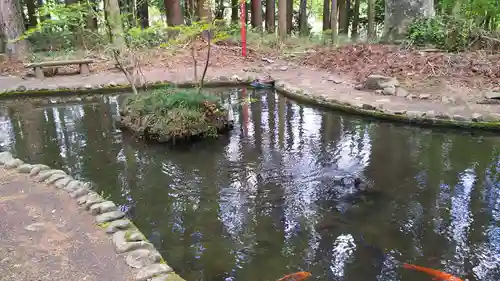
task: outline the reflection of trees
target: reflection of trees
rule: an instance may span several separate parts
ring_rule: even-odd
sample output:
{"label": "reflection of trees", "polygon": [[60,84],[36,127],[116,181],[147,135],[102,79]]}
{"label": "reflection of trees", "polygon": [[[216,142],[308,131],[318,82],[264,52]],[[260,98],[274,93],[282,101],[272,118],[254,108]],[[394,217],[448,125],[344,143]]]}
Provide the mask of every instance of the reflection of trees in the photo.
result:
{"label": "reflection of trees", "polygon": [[[320,280],[374,280],[385,270],[397,274],[395,270],[381,267],[379,254],[359,244],[351,257],[355,262],[346,264],[344,278],[328,276],[329,269],[336,257],[333,249],[341,236],[352,234],[355,240],[364,235],[366,242],[386,253],[393,249],[402,254],[396,259],[461,273],[478,272],[474,280],[495,281],[496,244],[500,238],[495,233],[499,219],[498,188],[499,175],[497,137],[478,138],[450,133],[443,134],[414,128],[397,127],[383,123],[368,123],[291,103],[269,92],[255,95],[266,102],[249,104],[253,135],[238,137],[236,132],[229,138],[173,148],[126,141],[116,144],[111,134],[112,126],[111,114],[106,100],[96,104],[44,110],[10,110],[12,128],[16,141],[14,147],[19,157],[34,158],[52,165],[65,166],[90,180],[114,200],[130,207],[134,222],[161,251],[171,266],[187,280],[222,280],[230,274],[242,281],[272,280],[290,272],[302,269],[311,271]],[[352,203],[350,208],[339,210],[338,198],[331,194],[331,176],[336,170],[335,164],[348,159],[360,159],[370,146],[369,166],[358,164],[359,168],[382,196],[371,202]],[[243,118],[239,107],[235,115]],[[405,272],[404,279],[412,273]]]}
{"label": "reflection of trees", "polygon": [[47,117],[47,122],[44,122],[43,125],[44,132],[43,136],[44,152],[42,156],[43,161],[40,162],[46,163],[50,166],[60,168],[64,166],[64,162],[61,156],[61,144],[59,142],[57,135],[56,123],[54,113],[56,111],[59,109],[48,108],[45,112]]}
{"label": "reflection of trees", "polygon": [[43,150],[42,141],[42,127],[44,119],[43,110],[35,108],[30,103],[25,103],[22,105],[15,106],[9,108],[10,115],[12,119],[12,123],[16,141],[15,149],[19,157],[28,161],[45,163],[49,164],[51,162],[46,162],[40,159]]}
{"label": "reflection of trees", "polygon": [[96,105],[87,104],[83,106],[82,128],[86,137],[85,145],[83,149],[82,170],[83,176],[93,180],[96,184],[99,191],[104,190],[110,196],[117,198],[121,197],[119,188],[118,175],[119,170],[117,162],[117,157],[118,147],[113,143],[113,139],[111,135],[111,123],[108,119],[110,118],[109,108],[109,104],[104,103],[103,99]]}

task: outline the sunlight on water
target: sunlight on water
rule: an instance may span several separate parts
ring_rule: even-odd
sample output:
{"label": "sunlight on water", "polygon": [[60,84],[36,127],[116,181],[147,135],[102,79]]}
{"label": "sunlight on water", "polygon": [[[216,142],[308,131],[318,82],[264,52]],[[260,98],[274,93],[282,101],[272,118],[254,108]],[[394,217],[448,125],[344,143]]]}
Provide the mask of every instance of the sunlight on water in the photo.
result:
{"label": "sunlight on water", "polygon": [[[371,122],[298,104],[271,92],[241,90],[225,91],[221,96],[237,126],[228,136],[174,148],[137,142],[116,128],[113,119],[118,113],[123,96],[104,96],[85,101],[53,99],[54,103],[34,106],[24,103],[5,101],[0,107],[0,149],[11,151],[20,158],[68,170],[75,178],[94,181],[96,190],[109,195],[159,249],[172,267],[188,281],[272,281],[292,272],[304,270],[314,273],[310,280],[353,281],[369,280],[388,281],[418,281],[427,277],[418,272],[401,269],[399,265],[405,262],[446,271],[469,281],[500,281],[500,138],[488,135],[475,136]],[[334,179],[348,177],[346,186],[341,186]],[[357,176],[364,182],[357,188],[352,182]],[[248,96],[257,102],[242,103]]]}

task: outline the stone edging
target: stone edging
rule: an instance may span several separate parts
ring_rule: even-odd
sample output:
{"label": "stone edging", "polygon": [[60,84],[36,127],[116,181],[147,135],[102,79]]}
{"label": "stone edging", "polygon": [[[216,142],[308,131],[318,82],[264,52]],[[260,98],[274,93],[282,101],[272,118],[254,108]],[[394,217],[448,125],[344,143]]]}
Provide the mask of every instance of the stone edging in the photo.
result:
{"label": "stone edging", "polygon": [[[129,84],[118,84],[111,82],[112,83],[97,85],[92,85],[73,87],[60,87],[52,89],[45,89],[39,88],[29,89],[23,86],[19,86],[18,88],[0,92],[0,99],[5,98],[11,98],[17,96],[28,97],[51,96],[58,96],[66,94],[76,95],[89,94],[96,94],[115,93],[131,91],[131,88]],[[248,86],[250,82],[255,78],[249,77],[245,79],[238,77],[229,78],[225,77],[218,77],[218,78],[205,82],[203,86],[211,88],[234,86]],[[157,89],[169,86],[181,88],[191,88],[196,87],[199,83],[191,82],[173,83],[169,81],[160,81],[152,83],[147,83],[146,86],[136,88],[142,90]]]}
{"label": "stone edging", "polygon": [[344,102],[338,101],[332,98],[326,98],[306,92],[302,89],[290,85],[281,81],[275,81],[275,90],[285,96],[295,100],[310,104],[317,105],[330,109],[347,113],[361,115],[389,121],[426,126],[471,129],[476,129],[492,131],[500,131],[500,114],[498,120],[486,121],[480,120],[484,117],[475,116],[468,118],[461,116],[450,116],[447,114],[437,114],[433,112],[405,111],[406,110],[397,111],[385,110],[372,105],[363,103],[357,104],[352,104],[348,102]]}
{"label": "stone edging", "polygon": [[[374,105],[366,103],[361,103],[357,104],[339,101],[332,98],[327,98],[307,92],[302,89],[278,80],[275,83],[275,90],[280,93],[292,99],[311,104],[325,107],[333,110],[401,123],[423,126],[455,128],[487,130],[488,131],[500,131],[500,114],[495,114],[495,116],[483,116],[479,114],[473,114],[471,118],[458,115],[451,116],[445,113],[438,113],[431,111],[424,112],[418,111],[407,111],[405,110],[397,111],[385,109],[381,109]],[[79,95],[100,93],[101,94],[123,92],[131,90],[129,84],[117,84],[113,82],[103,85],[67,88],[69,87],[62,87],[55,89],[28,89],[20,87],[0,93],[0,99],[18,96],[27,97],[50,96],[60,96],[66,94]],[[256,78],[249,75],[241,77],[234,75],[231,77],[220,76],[205,82],[205,86],[213,88],[216,87],[247,86]],[[192,82],[174,83],[167,81],[161,81],[153,83],[148,83],[146,89],[156,89],[168,86],[172,86],[183,88],[196,87],[197,83]]]}
{"label": "stone edging", "polygon": [[19,159],[15,158],[8,152],[0,152],[0,165],[9,170],[15,170],[20,173],[27,174],[37,182],[52,185],[69,193],[71,197],[75,199],[80,206],[94,215],[98,226],[106,229],[106,233],[112,236],[112,242],[115,248],[117,254],[123,254],[127,265],[138,270],[135,274],[134,280],[139,281],[186,281],[175,273],[172,268],[167,265],[161,255],[131,221],[125,218],[125,213],[119,210],[117,206],[112,202],[105,199],[101,196],[91,189],[91,183],[87,182],[82,182],[74,179],[61,170],[51,169],[49,166],[41,164],[28,164]]}

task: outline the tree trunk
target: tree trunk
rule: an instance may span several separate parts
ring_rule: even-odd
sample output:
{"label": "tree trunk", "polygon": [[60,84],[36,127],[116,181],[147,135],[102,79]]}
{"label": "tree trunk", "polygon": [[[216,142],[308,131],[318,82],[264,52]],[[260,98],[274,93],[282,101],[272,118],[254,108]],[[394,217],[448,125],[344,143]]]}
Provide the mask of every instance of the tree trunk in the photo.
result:
{"label": "tree trunk", "polygon": [[91,31],[96,31],[98,27],[98,21],[96,16],[98,13],[98,3],[97,5],[96,1],[89,1],[90,6],[89,9],[90,10],[87,16],[87,22],[86,24],[88,29],[93,30]]}
{"label": "tree trunk", "polygon": [[167,24],[170,26],[176,26],[184,24],[183,19],[181,5],[179,0],[164,0],[165,10],[166,10]]}
{"label": "tree trunk", "polygon": [[[24,27],[23,20],[21,16],[19,4],[17,0],[0,0],[0,33],[2,34],[5,41],[5,52],[9,57],[18,59],[22,59],[26,55],[27,49],[27,43],[25,40],[21,40],[12,42],[11,40],[14,40],[20,37],[24,31]],[[4,42],[0,42],[1,45]]]}
{"label": "tree trunk", "polygon": [[332,33],[332,43],[335,47],[336,46],[338,37],[338,32],[337,28],[338,22],[338,13],[336,0],[332,0],[331,4],[330,21]]}
{"label": "tree trunk", "polygon": [[195,4],[194,0],[185,0],[184,3],[184,11],[183,9],[184,14],[184,18],[187,25],[191,25],[191,23],[195,18]]}
{"label": "tree trunk", "polygon": [[275,15],[276,11],[275,6],[275,0],[266,0],[266,29],[268,33],[274,33],[276,28],[275,25]]}
{"label": "tree trunk", "polygon": [[236,24],[238,23],[239,15],[239,7],[238,9],[239,4],[238,0],[231,0],[231,22],[232,24]]}
{"label": "tree trunk", "polygon": [[369,41],[370,41],[374,40],[376,36],[375,31],[375,0],[368,0],[368,18],[367,37]]}
{"label": "tree trunk", "polygon": [[279,37],[282,41],[286,39],[287,31],[287,1],[289,0],[278,0],[278,31]]}
{"label": "tree trunk", "polygon": [[308,36],[309,32],[308,26],[307,15],[307,0],[300,0],[299,19],[300,32],[300,36],[304,36],[304,37]]}
{"label": "tree trunk", "polygon": [[261,0],[251,0],[251,24],[253,28],[260,32],[262,31],[262,7]]}
{"label": "tree trunk", "polygon": [[411,0],[386,0],[385,5],[384,30],[383,40],[387,42],[403,39],[406,33],[406,28],[410,22],[417,18],[425,18],[434,16],[435,13],[434,8],[434,0],[421,0],[417,1]]}
{"label": "tree trunk", "polygon": [[149,26],[149,18],[148,1],[146,0],[137,0],[137,4],[136,2],[137,8],[136,7],[137,13],[137,17],[139,21],[141,28],[148,28]]}
{"label": "tree trunk", "polygon": [[37,19],[34,0],[25,0],[26,5],[27,7],[28,17],[29,27],[35,27],[37,24]]}
{"label": "tree trunk", "polygon": [[215,19],[219,20],[223,20],[224,18],[225,7],[224,4],[224,0],[215,0]]}
{"label": "tree trunk", "polygon": [[355,41],[358,37],[358,34],[359,18],[360,0],[354,0],[353,18],[352,25],[352,37]]}
{"label": "tree trunk", "polygon": [[[209,3],[207,3],[203,0],[197,0],[197,10],[199,18],[199,19],[204,21],[211,22],[212,18],[212,14],[209,5],[208,7]],[[178,1],[180,0],[176,0],[174,1]]]}
{"label": "tree trunk", "polygon": [[127,0],[127,9],[128,15],[127,13],[128,23],[128,28],[131,28],[136,26],[137,25],[136,18],[136,12],[137,14],[135,3],[134,5],[134,0]]}
{"label": "tree trunk", "polygon": [[106,13],[106,19],[108,26],[112,43],[118,48],[124,47],[124,39],[123,28],[118,0],[104,0],[104,5]]}
{"label": "tree trunk", "polygon": [[339,28],[338,33],[340,34],[344,34],[347,32],[345,24],[347,16],[346,1],[347,0],[338,0],[338,26]]}
{"label": "tree trunk", "polygon": [[293,27],[293,0],[287,0],[286,6],[286,10],[287,28],[287,33],[290,34],[292,33]]}
{"label": "tree trunk", "polygon": [[323,30],[327,30],[331,29],[330,18],[330,4],[331,4],[330,0],[324,0],[323,3]]}

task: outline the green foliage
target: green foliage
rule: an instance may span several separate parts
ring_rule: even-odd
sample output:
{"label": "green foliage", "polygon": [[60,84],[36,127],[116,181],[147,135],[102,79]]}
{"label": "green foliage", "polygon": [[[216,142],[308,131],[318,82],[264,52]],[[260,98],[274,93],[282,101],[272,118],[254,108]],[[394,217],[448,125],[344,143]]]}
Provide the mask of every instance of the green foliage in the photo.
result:
{"label": "green foliage", "polygon": [[442,47],[445,45],[446,33],[446,24],[441,17],[437,17],[433,18],[424,18],[413,21],[407,30],[407,38],[413,43],[417,45],[423,45],[430,44],[434,45],[438,47]]}
{"label": "green foliage", "polygon": [[211,36],[210,41],[214,43],[224,40],[230,36],[223,24],[217,21],[212,22],[198,21],[194,21],[189,25],[181,25],[168,28],[170,33],[171,34],[175,34],[167,43],[160,45],[163,47],[178,47],[182,45],[187,45],[191,43],[198,37],[204,34],[208,35],[210,32]]}
{"label": "green foliage", "polygon": [[[485,34],[493,38],[499,36],[486,31],[476,25],[473,19],[465,19],[450,17],[437,16],[432,18],[424,18],[415,20],[408,28],[407,33],[407,39],[413,44],[421,46],[426,45],[431,45],[441,49],[454,52],[467,50],[471,48],[474,43],[478,42]],[[480,46],[480,48],[484,48],[486,46]]]}
{"label": "green foliage", "polygon": [[168,42],[171,34],[169,34],[169,28],[164,23],[156,22],[148,28],[143,29],[139,27],[134,27],[129,29],[126,34],[126,39],[130,47],[135,48],[142,48],[155,47],[159,46]]}
{"label": "green foliage", "polygon": [[197,93],[197,89],[183,89],[167,88],[162,90],[158,90],[148,94],[135,95],[128,98],[124,104],[124,111],[128,113],[125,117],[125,124],[137,132],[145,132],[151,137],[163,141],[174,139],[180,137],[187,137],[202,134],[210,136],[217,135],[218,122],[226,117],[226,111],[219,103],[217,97]]}
{"label": "green foliage", "polygon": [[89,47],[101,43],[102,39],[100,35],[82,27],[87,26],[87,20],[90,15],[94,16],[94,4],[89,2],[79,2],[69,5],[51,2],[46,2],[43,6],[38,9],[38,14],[43,20],[38,23],[36,27],[29,28],[16,40],[28,40],[36,51],[61,50],[73,50],[80,45],[84,45],[84,47]]}

